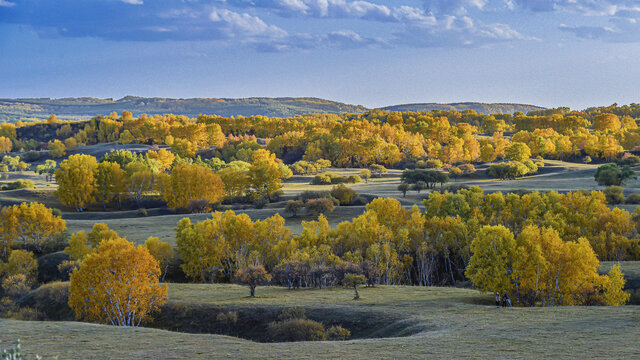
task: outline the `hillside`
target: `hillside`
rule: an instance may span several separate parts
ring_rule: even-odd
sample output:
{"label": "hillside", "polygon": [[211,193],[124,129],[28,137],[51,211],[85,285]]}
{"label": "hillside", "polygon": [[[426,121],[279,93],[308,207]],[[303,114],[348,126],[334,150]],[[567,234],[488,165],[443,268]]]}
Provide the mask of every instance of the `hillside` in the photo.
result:
{"label": "hillside", "polygon": [[245,116],[256,115],[264,115],[270,117],[288,117],[300,114],[317,113],[357,113],[365,111],[366,107],[347,104],[315,98],[254,98],[232,99],[202,98],[180,99],[158,98],[148,98],[128,96],[118,100],[87,98],[68,98],[52,99],[46,98],[14,99],[0,99],[0,122],[4,121],[13,122],[20,120],[40,120],[48,118],[50,114],[56,114],[60,120],[76,120],[87,119],[100,114],[106,115],[112,112],[122,113],[123,110],[131,111],[135,117],[145,113],[150,115],[170,113],[195,117],[199,114],[214,114],[227,117],[241,115]]}
{"label": "hillside", "polygon": [[428,112],[434,110],[455,110],[460,111],[469,110],[473,110],[479,113],[487,114],[498,113],[514,113],[520,111],[526,114],[528,112],[534,110],[540,110],[545,108],[532,105],[505,103],[487,103],[466,102],[462,103],[451,103],[447,104],[431,103],[423,103],[407,104],[388,106],[381,109],[392,111],[423,111]]}

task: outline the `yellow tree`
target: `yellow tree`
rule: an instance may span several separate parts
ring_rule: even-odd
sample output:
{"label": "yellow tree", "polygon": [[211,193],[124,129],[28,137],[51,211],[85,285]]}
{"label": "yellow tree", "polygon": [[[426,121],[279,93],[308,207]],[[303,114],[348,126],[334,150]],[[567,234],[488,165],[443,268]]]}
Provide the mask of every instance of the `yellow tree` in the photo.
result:
{"label": "yellow tree", "polygon": [[118,326],[139,326],[142,321],[151,319],[152,312],[158,309],[165,301],[167,297],[167,284],[162,285],[158,283],[160,274],[158,263],[144,246],[136,246],[125,239],[118,238],[113,240],[102,242],[96,250],[85,259],[79,269],[71,274],[69,305],[75,312],[76,318],[91,322],[103,323]]}
{"label": "yellow tree", "polygon": [[93,249],[97,248],[101,242],[116,239],[119,237],[117,232],[109,229],[107,224],[103,223],[96,223],[93,227],[91,232],[87,233],[87,239],[90,245]]}
{"label": "yellow tree", "polygon": [[30,244],[38,251],[42,251],[42,245],[44,240],[61,232],[66,229],[66,222],[61,218],[53,214],[52,210],[39,203],[34,202],[30,203],[24,203],[5,208],[2,211],[1,226],[3,234],[5,252],[8,248],[11,241],[22,241],[25,248]]}
{"label": "yellow tree", "polygon": [[49,151],[49,154],[54,158],[60,158],[66,155],[66,147],[64,143],[63,143],[59,140],[55,139],[55,140],[49,142],[47,147]]}
{"label": "yellow tree", "polygon": [[247,171],[238,168],[232,167],[227,167],[222,169],[217,172],[225,186],[225,192],[226,196],[230,198],[242,196],[245,194],[249,186],[249,179]]}
{"label": "yellow tree", "polygon": [[251,185],[257,198],[271,198],[282,186],[282,178],[293,175],[287,166],[279,166],[281,165],[276,158],[275,154],[263,149],[260,149],[253,152],[251,166],[248,173]]}
{"label": "yellow tree", "polygon": [[160,191],[168,206],[175,209],[180,207],[185,208],[192,202],[206,202],[208,204],[220,201],[224,195],[224,184],[218,175],[217,175],[208,167],[198,165],[180,164],[173,168],[172,173],[161,177],[159,183]]}
{"label": "yellow tree", "polygon": [[28,283],[32,285],[37,284],[38,264],[33,253],[25,250],[13,250],[8,259],[7,263],[0,263],[0,274],[4,274],[5,277],[17,275],[24,275]]}
{"label": "yellow tree", "polygon": [[197,150],[197,145],[193,143],[186,139],[176,138],[171,146],[171,151],[178,156],[185,158],[194,158]]}
{"label": "yellow tree", "polygon": [[597,115],[593,118],[592,125],[595,130],[602,131],[616,131],[620,129],[622,124],[618,116],[614,114],[607,113]]}
{"label": "yellow tree", "polygon": [[161,270],[161,275],[160,279],[163,283],[168,270],[171,260],[174,258],[175,252],[169,243],[162,241],[157,237],[150,237],[146,240],[144,245],[152,256],[157,260]]}
{"label": "yellow tree", "polygon": [[157,160],[160,165],[158,171],[164,171],[169,170],[172,166],[175,159],[175,155],[170,151],[165,150],[167,149],[161,149],[157,151],[147,151],[146,158],[150,160]]}
{"label": "yellow tree", "polygon": [[176,229],[176,243],[177,249],[181,259],[185,262],[181,266],[188,278],[199,280],[205,283],[208,281],[213,282],[215,277],[223,266],[223,262],[230,251],[230,246],[222,235],[221,222],[210,220],[202,221],[196,224],[192,224],[189,218],[183,218],[178,223]]}
{"label": "yellow tree", "polygon": [[625,285],[625,280],[620,268],[620,263],[613,265],[608,274],[605,283],[603,296],[605,304],[609,306],[615,306],[624,305],[628,300],[631,295],[623,290]]}
{"label": "yellow tree", "polygon": [[79,154],[71,156],[60,164],[60,168],[54,172],[56,180],[59,185],[56,193],[63,204],[74,207],[78,211],[83,211],[87,206],[95,201],[96,191],[96,180],[94,174],[98,166],[95,157],[88,155]]}
{"label": "yellow tree", "polygon": [[0,153],[9,153],[12,149],[12,143],[11,139],[4,136],[0,136]]}
{"label": "yellow tree", "polygon": [[79,232],[71,235],[71,239],[69,241],[69,245],[64,249],[64,253],[67,254],[72,261],[82,261],[91,253],[93,249],[87,245],[87,237],[84,231]]}
{"label": "yellow tree", "polygon": [[516,244],[513,233],[502,225],[492,226],[487,225],[480,230],[470,246],[472,254],[467,267],[465,274],[473,283],[477,287],[482,291],[496,292],[501,293],[511,293],[513,286],[511,279],[514,255]]}
{"label": "yellow tree", "polygon": [[119,164],[114,162],[103,161],[98,166],[95,173],[96,185],[96,196],[103,201],[103,209],[106,210],[106,205],[126,190],[125,183],[125,173],[121,168]]}

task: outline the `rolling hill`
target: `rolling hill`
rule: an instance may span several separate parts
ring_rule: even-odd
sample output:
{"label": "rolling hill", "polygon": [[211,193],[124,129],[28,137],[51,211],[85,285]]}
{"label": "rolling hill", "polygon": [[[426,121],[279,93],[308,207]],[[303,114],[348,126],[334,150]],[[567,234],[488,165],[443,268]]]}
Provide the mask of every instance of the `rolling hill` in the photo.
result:
{"label": "rolling hill", "polygon": [[135,117],[145,113],[150,115],[170,113],[195,117],[199,114],[214,114],[222,116],[237,116],[264,115],[270,117],[288,117],[300,114],[317,113],[358,113],[368,110],[362,106],[351,105],[322,99],[305,97],[299,98],[254,98],[232,99],[204,98],[178,99],[160,98],[148,98],[128,96],[118,100],[87,98],[71,98],[51,99],[47,98],[15,99],[0,99],[0,121],[37,120],[47,119],[50,114],[56,114],[60,120],[77,120],[88,119],[97,115],[107,115],[112,112],[121,113],[125,110],[132,112]]}
{"label": "rolling hill", "polygon": [[[270,117],[287,117],[312,113],[359,113],[369,110],[365,107],[310,97],[298,97],[268,98],[260,97],[235,99],[223,98],[192,98],[188,99],[150,98],[128,96],[117,100],[90,98],[91,97],[54,99],[46,98],[11,99],[0,99],[0,121],[14,122],[19,120],[26,121],[47,119],[50,114],[56,114],[60,120],[79,120],[88,119],[97,115],[107,115],[112,112],[122,113],[123,110],[131,111],[136,117],[144,113],[151,115],[170,113],[195,117],[199,114],[214,114],[222,116],[237,116],[264,115]],[[382,109],[393,111],[430,111],[435,109],[460,111],[471,109],[481,113],[512,113],[518,111],[526,112],[543,108],[530,105],[513,104],[459,103],[447,104],[424,103],[388,106]]]}
{"label": "rolling hill", "polygon": [[434,110],[455,110],[460,111],[469,110],[473,110],[479,113],[487,114],[498,113],[514,113],[520,111],[526,114],[528,112],[534,110],[541,110],[546,108],[532,105],[505,103],[488,103],[465,102],[461,103],[451,103],[447,104],[431,103],[419,103],[388,106],[381,109],[392,111],[423,111],[428,112]]}

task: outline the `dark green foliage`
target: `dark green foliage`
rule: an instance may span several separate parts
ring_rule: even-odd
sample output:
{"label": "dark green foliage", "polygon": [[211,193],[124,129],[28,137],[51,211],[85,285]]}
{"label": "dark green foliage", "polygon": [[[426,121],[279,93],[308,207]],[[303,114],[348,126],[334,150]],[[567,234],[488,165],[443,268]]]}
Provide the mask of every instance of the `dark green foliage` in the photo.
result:
{"label": "dark green foliage", "polygon": [[289,200],[286,204],[284,210],[287,214],[288,213],[292,214],[293,217],[297,216],[298,212],[304,208],[304,202],[300,200]]}
{"label": "dark green foliage", "polygon": [[402,174],[402,182],[410,184],[416,184],[419,182],[424,182],[429,188],[433,188],[437,184],[441,185],[449,181],[449,177],[444,173],[440,171],[434,170],[416,169],[414,170],[405,170]]}
{"label": "dark green foliage", "polygon": [[63,252],[56,252],[42,256],[37,259],[38,265],[38,283],[46,283],[54,281],[63,280],[63,278],[58,269],[59,264],[65,261],[68,261],[69,259],[68,255]]}
{"label": "dark green foliage", "polygon": [[599,185],[603,185],[607,186],[614,185],[622,185],[629,179],[636,178],[635,170],[634,172],[627,164],[621,168],[615,163],[609,163],[598,167],[594,175],[594,179],[596,180]]}
{"label": "dark green foliage", "polygon": [[528,160],[524,163],[517,161],[510,161],[492,164],[489,168],[488,171],[489,176],[502,179],[512,179],[536,172],[538,167],[530,160]]}
{"label": "dark green foliage", "polygon": [[349,339],[351,337],[351,333],[348,329],[342,328],[344,327],[337,325],[339,326],[333,326],[326,331],[326,333],[328,340],[337,341],[341,341]]}
{"label": "dark green foliage", "polygon": [[626,198],[626,203],[629,204],[640,204],[640,195],[639,193],[635,193],[630,195]]}

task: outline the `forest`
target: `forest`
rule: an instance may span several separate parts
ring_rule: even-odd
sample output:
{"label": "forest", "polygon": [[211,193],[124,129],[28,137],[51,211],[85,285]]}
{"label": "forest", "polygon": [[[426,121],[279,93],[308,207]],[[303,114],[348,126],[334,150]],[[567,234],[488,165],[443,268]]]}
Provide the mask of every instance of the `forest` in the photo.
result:
{"label": "forest", "polygon": [[[0,124],[0,251],[0,315],[7,319],[34,321],[78,321],[128,327],[146,327],[188,332],[226,334],[264,342],[317,340],[332,341],[370,337],[352,318],[330,319],[317,315],[317,295],[348,291],[356,302],[384,302],[398,295],[426,291],[401,301],[413,301],[451,292],[487,310],[495,293],[509,297],[514,308],[577,306],[613,307],[640,303],[640,185],[635,174],[640,165],[640,105],[615,105],[577,111],[561,108],[486,115],[472,110],[393,111],[377,109],[355,113],[298,115],[290,117],[147,114],[136,117],[128,111],[82,120],[60,120],[52,114],[46,120]],[[288,292],[300,294],[302,303],[279,303],[278,314],[256,315],[266,298],[287,296]],[[217,303],[215,310],[201,298],[200,291],[250,295],[237,303]],[[247,329],[258,321],[259,334]],[[197,317],[211,320],[195,326]]]}

